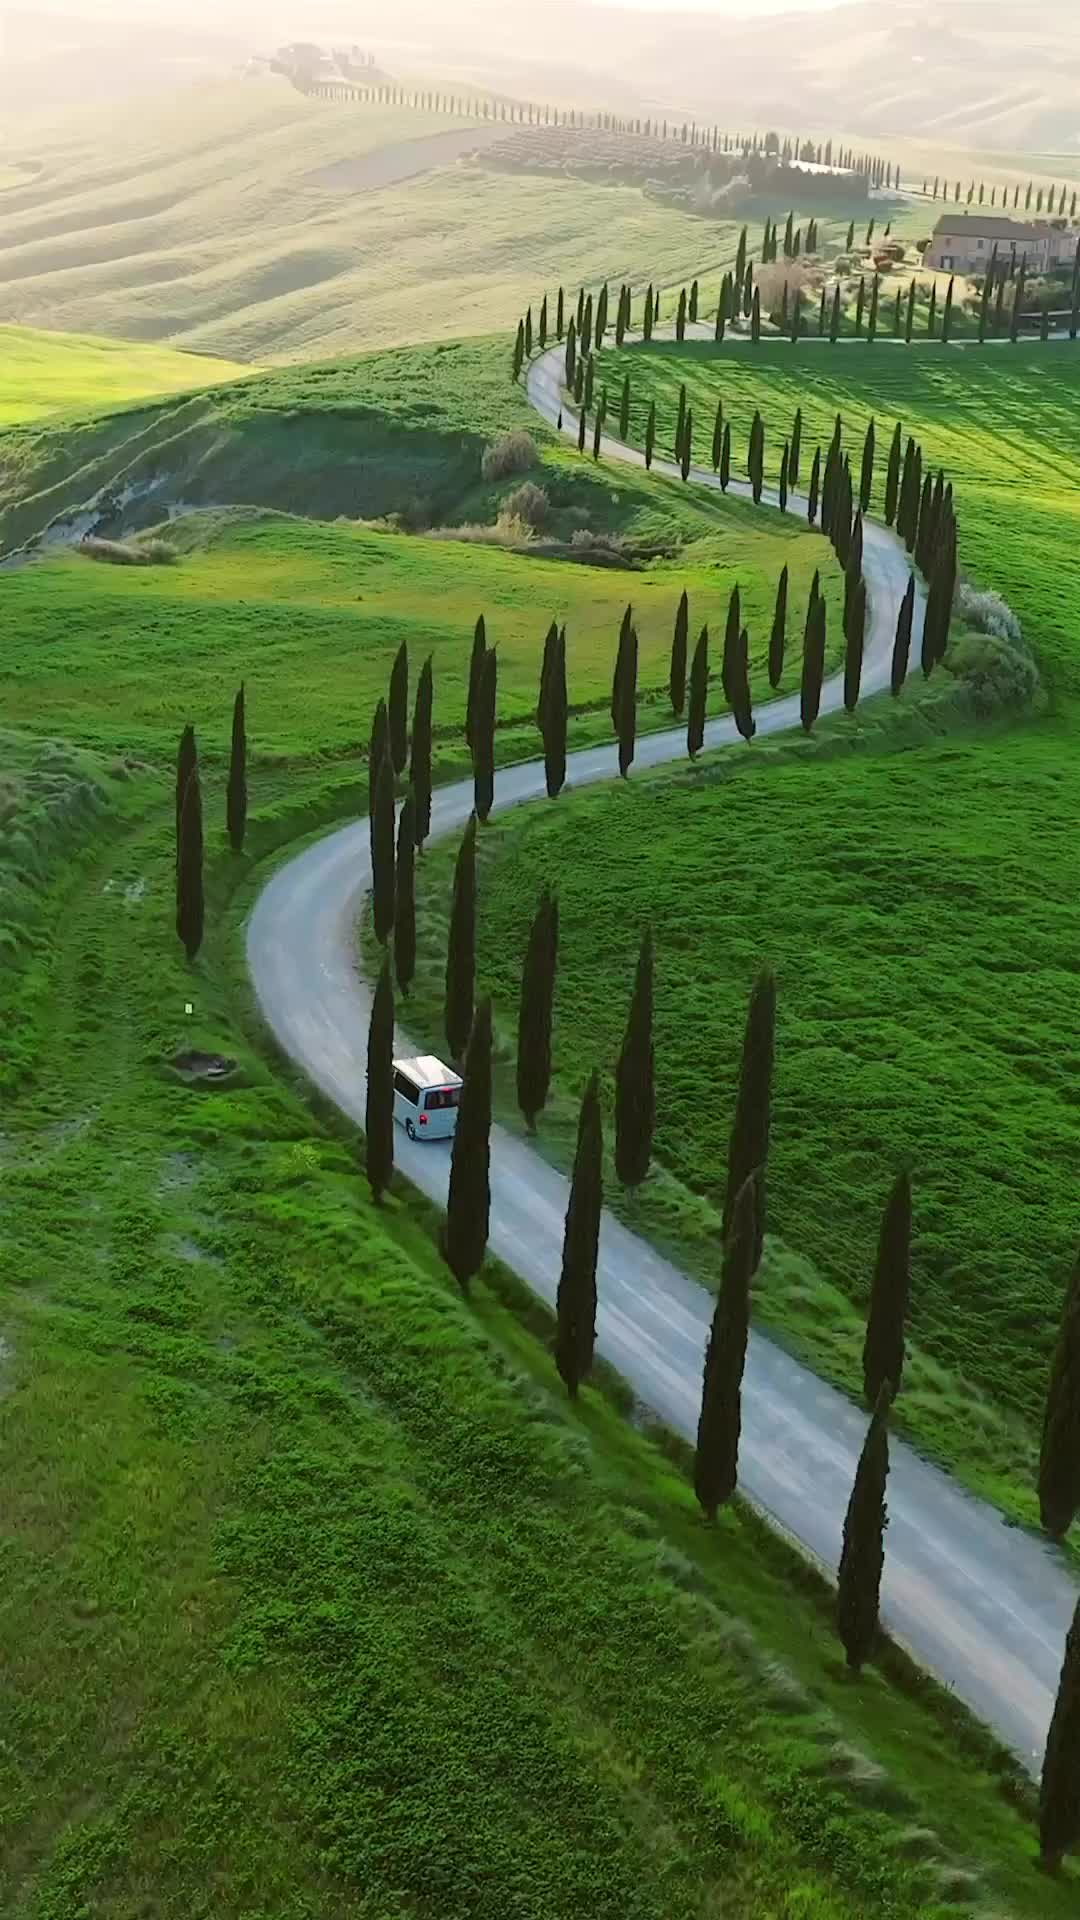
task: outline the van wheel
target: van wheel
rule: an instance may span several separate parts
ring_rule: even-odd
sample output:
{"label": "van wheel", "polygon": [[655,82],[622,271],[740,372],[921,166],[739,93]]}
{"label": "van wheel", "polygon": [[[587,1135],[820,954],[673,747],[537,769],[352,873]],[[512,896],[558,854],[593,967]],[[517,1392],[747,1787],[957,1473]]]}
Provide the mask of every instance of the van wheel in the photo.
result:
{"label": "van wheel", "polygon": [[407,1119],[405,1125],[405,1130],[407,1135],[410,1140],[415,1140],[417,1136],[415,1126],[411,1119]]}

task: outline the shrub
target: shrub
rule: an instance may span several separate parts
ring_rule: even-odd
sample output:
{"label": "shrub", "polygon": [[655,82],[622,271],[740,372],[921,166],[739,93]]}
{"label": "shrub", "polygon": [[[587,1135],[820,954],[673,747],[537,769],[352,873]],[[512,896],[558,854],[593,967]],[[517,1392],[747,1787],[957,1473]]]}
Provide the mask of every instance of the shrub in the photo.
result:
{"label": "shrub", "polygon": [[520,521],[534,529],[540,529],[546,523],[550,508],[549,496],[545,489],[528,480],[513,490],[505,497],[500,510],[500,520],[506,518]]}
{"label": "shrub", "polygon": [[987,717],[1003,709],[1022,709],[1033,703],[1039,687],[1039,675],[1034,662],[1022,642],[1018,645],[1001,636],[968,630],[954,637],[951,642],[946,665],[965,685],[976,714]]}
{"label": "shrub", "polygon": [[176,550],[164,540],[154,539],[138,544],[86,536],[79,542],[77,550],[89,558],[110,564],[126,566],[143,566],[173,564],[177,557]]}
{"label": "shrub", "polygon": [[486,448],[482,458],[481,469],[483,478],[488,481],[527,472],[538,463],[537,449],[528,433],[519,429],[503,435]]}
{"label": "shrub", "polygon": [[961,581],[956,596],[955,613],[960,623],[981,633],[999,638],[1028,653],[1019,619],[1001,596],[992,590],[978,588],[967,581]]}

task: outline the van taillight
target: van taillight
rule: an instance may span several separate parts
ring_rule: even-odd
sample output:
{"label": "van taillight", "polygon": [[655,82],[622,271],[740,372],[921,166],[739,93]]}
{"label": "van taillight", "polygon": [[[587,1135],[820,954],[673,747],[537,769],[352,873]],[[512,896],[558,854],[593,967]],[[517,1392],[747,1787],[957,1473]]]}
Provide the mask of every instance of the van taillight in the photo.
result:
{"label": "van taillight", "polygon": [[428,1117],[426,1113],[421,1113],[420,1118],[420,1124],[424,1125],[428,1124]]}

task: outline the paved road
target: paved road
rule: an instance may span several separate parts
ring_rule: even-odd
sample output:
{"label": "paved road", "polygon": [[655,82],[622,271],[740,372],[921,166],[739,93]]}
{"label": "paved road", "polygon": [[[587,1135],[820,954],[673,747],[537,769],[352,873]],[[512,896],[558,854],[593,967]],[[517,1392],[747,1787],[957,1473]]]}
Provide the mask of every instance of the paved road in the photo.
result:
{"label": "paved road", "polygon": [[[883,1612],[891,1631],[1034,1768],[1039,1764],[1059,1673],[1064,1636],[1075,1604],[1074,1584],[1054,1552],[1002,1519],[905,1446],[893,1441]],[[248,927],[248,959],[262,1012],[284,1050],[345,1113],[363,1124],[369,989],[357,970],[353,929],[370,883],[368,823],[364,818],[318,842],[277,872],[259,898]],[[744,1386],[740,1482],[742,1490],[830,1571],[838,1562],[844,1513],[865,1429],[863,1413],[757,1332],[751,1336]],[[600,1244],[598,1347],[649,1407],[689,1440],[695,1436],[705,1340],[713,1303],[705,1290],[605,1213]],[[492,1138],[491,1248],[547,1301],[554,1301],[568,1184],[522,1140],[497,1127]],[[896,614],[910,572],[904,550],[885,528],[867,523],[864,564],[871,597],[863,692],[887,687]],[[399,1129],[394,1137],[398,1165],[420,1189],[444,1204],[449,1172],[449,1147],[410,1143]],[[543,796],[543,767],[534,763],[505,769],[496,776],[498,810]],[[438,789],[433,805],[433,836],[460,831],[472,806],[471,782]],[[580,751],[569,758],[568,779],[574,787],[616,775],[613,746]],[[541,412],[558,414],[558,351],[531,366],[528,391]],[[686,756],[681,728],[639,740],[635,767],[654,766]],[[798,725],[797,696],[758,708],[759,734]],[[707,746],[737,745],[733,724],[726,717],[708,723]],[[842,706],[839,676],[823,689],[822,711]],[[633,451],[605,441],[605,455],[639,461]],[[713,475],[695,471],[695,481],[715,485]],[[912,654],[918,659],[921,604]],[[400,1032],[402,1050],[416,1049]]]}

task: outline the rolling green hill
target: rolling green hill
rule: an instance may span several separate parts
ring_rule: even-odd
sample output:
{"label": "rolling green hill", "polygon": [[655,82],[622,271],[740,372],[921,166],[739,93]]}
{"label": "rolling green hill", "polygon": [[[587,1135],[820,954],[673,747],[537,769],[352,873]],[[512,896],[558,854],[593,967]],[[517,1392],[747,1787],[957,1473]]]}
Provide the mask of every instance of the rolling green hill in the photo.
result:
{"label": "rolling green hill", "polygon": [[20,327],[0,327],[0,428],[36,421],[52,414],[105,409],[141,398],[193,389],[243,377],[245,369],[234,363],[133,342]]}

